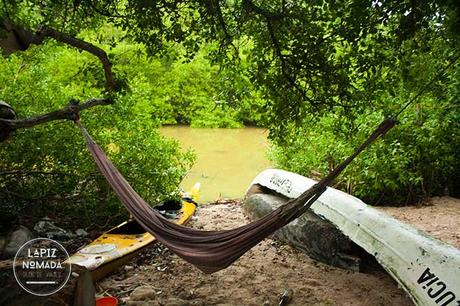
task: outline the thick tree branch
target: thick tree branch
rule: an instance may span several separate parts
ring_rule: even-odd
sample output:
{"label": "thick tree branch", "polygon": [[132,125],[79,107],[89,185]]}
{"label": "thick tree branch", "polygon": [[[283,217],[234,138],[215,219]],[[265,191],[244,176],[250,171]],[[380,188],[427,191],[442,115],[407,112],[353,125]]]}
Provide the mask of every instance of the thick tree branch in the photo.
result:
{"label": "thick tree branch", "polygon": [[[68,119],[69,120],[75,120],[78,112],[95,106],[102,105],[108,105],[113,103],[113,100],[109,99],[91,99],[82,104],[79,104],[72,102],[67,105],[59,110],[44,114],[34,117],[23,119],[16,120],[6,119],[0,119],[0,135],[9,135],[13,132],[18,129],[25,128],[30,128],[36,125],[46,123],[51,121]],[[5,140],[0,137],[0,141]]]}
{"label": "thick tree branch", "polygon": [[104,71],[106,82],[105,86],[106,90],[111,91],[116,91],[118,88],[115,77],[114,76],[111,67],[112,66],[106,52],[102,49],[92,44],[82,40],[65,34],[61,32],[51,28],[40,26],[36,33],[34,38],[33,43],[38,44],[42,43],[42,42],[45,37],[50,37],[58,41],[74,47],[78,49],[86,51],[96,56],[101,61]]}
{"label": "thick tree branch", "polygon": [[36,44],[41,44],[46,36],[54,39],[59,42],[72,46],[80,50],[86,51],[96,56],[101,61],[104,71],[106,83],[105,84],[106,91],[117,91],[119,88],[111,68],[111,63],[106,52],[102,49],[88,42],[65,34],[57,30],[43,26],[40,26],[36,32],[34,33],[19,26],[14,24],[8,20],[0,20],[0,29],[5,29],[9,35],[5,38],[0,40],[0,47],[6,56],[19,50],[25,50],[29,47],[31,43]]}
{"label": "thick tree branch", "polygon": [[[115,78],[111,68],[111,63],[106,52],[102,49],[92,44],[77,38],[72,37],[54,29],[42,26],[34,33],[14,24],[8,20],[0,20],[0,29],[4,29],[9,33],[6,39],[0,40],[0,47],[6,55],[10,54],[19,50],[26,50],[32,44],[41,44],[46,37],[49,37],[78,49],[86,51],[96,56],[101,61],[104,71],[106,81],[105,85],[106,91],[115,91],[119,89]],[[0,142],[6,140],[15,130],[23,128],[28,128],[55,120],[74,119],[79,111],[98,105],[106,105],[114,103],[112,99],[105,98],[103,99],[91,99],[80,105],[77,103],[71,103],[59,110],[34,117],[19,120],[0,118]]]}

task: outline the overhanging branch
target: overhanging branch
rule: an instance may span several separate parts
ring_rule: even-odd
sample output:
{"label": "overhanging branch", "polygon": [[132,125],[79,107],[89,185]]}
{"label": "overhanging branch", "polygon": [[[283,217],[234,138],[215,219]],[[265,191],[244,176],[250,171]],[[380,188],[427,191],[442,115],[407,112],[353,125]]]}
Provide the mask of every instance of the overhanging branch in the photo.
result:
{"label": "overhanging branch", "polygon": [[13,120],[9,119],[0,119],[0,141],[4,140],[9,135],[13,132],[18,129],[25,128],[30,128],[37,125],[46,123],[51,121],[60,120],[74,120],[77,113],[81,111],[95,106],[102,105],[106,105],[113,104],[113,99],[88,99],[84,104],[79,104],[71,102],[60,110],[55,111],[37,116],[24,119]]}
{"label": "overhanging branch", "polygon": [[273,28],[272,21],[268,18],[266,18],[267,28],[269,35],[275,51],[276,56],[279,58],[281,68],[281,72],[291,86],[301,95],[303,99],[307,100],[311,105],[315,105],[319,103],[309,98],[305,90],[296,82],[295,78],[291,76],[287,65],[284,57],[282,51],[280,44],[276,36]]}
{"label": "overhanging branch", "polygon": [[119,87],[116,82],[116,80],[111,68],[111,63],[106,52],[103,49],[83,40],[70,36],[52,28],[43,26],[39,26],[37,31],[34,33],[19,26],[6,19],[0,19],[0,30],[5,30],[7,34],[6,38],[0,39],[0,47],[5,55],[8,55],[20,50],[26,50],[32,44],[41,44],[46,37],[50,37],[57,41],[90,53],[96,56],[101,62],[104,70],[105,80],[106,80],[105,87],[107,91],[117,91]]}
{"label": "overhanging branch", "polygon": [[118,88],[115,77],[114,76],[111,67],[112,66],[106,52],[102,49],[90,43],[85,41],[65,34],[61,32],[51,28],[40,26],[35,35],[33,43],[40,44],[45,37],[50,37],[58,41],[74,47],[78,49],[86,51],[96,56],[101,61],[104,71],[106,81],[105,86],[106,90],[111,91],[116,91]]}

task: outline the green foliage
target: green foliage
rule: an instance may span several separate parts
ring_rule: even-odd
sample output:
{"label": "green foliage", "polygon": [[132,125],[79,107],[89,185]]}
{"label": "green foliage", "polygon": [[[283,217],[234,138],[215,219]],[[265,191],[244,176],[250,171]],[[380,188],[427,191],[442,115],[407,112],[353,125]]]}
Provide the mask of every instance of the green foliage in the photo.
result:
{"label": "green foliage", "polygon": [[[79,37],[99,45],[109,51],[109,56],[114,63],[113,70],[125,84],[125,90],[118,94],[114,105],[97,108],[82,113],[83,120],[95,138],[135,188],[148,202],[155,204],[173,195],[181,179],[192,163],[194,155],[190,152],[180,153],[177,144],[159,136],[156,130],[161,124],[189,124],[195,127],[241,127],[243,122],[258,124],[261,119],[251,105],[263,105],[263,101],[250,84],[248,79],[228,71],[220,71],[210,65],[203,52],[185,63],[167,58],[147,58],[144,46],[123,39],[124,32],[106,24],[100,31],[83,31]],[[97,173],[78,132],[67,123],[54,123],[19,132],[3,146],[1,153],[0,172],[9,173],[0,176],[0,188],[5,191],[0,199],[1,209],[9,212],[4,217],[18,216],[33,205],[40,208],[36,216],[42,216],[46,209],[62,213],[83,215],[87,224],[109,214],[117,217],[113,222],[124,216],[124,212],[103,180]],[[1,61],[1,97],[12,105],[22,118],[58,109],[73,99],[83,100],[102,96],[104,77],[99,61],[94,56],[48,42],[43,46],[36,46],[24,53],[14,55]],[[74,203],[56,208],[62,202]]]}
{"label": "green foliage", "polygon": [[[383,138],[360,155],[346,170],[336,183],[336,186],[354,194],[371,204],[406,204],[421,200],[427,196],[442,195],[447,191],[453,195],[458,195],[457,183],[460,155],[460,97],[458,87],[460,79],[460,64],[457,64],[448,74],[436,82],[427,94],[401,114],[400,123]],[[434,77],[447,63],[441,60],[450,54],[441,41],[437,40],[433,44],[430,54],[410,54],[410,75],[405,68],[386,72],[386,87],[373,94],[377,99],[372,108],[346,110],[339,108],[323,116],[307,115],[300,124],[290,124],[284,132],[290,138],[276,138],[277,145],[271,154],[281,167],[310,176],[324,176],[348,156],[361,142],[365,140],[384,117],[393,114],[425,85],[421,80]]]}
{"label": "green foliage", "polygon": [[[392,61],[397,60],[404,42],[415,41],[421,49],[425,40],[441,36],[452,46],[458,46],[460,22],[458,6],[454,1],[364,1],[360,0],[346,1],[251,1],[162,1],[127,3],[121,10],[130,14],[131,20],[119,20],[120,23],[131,37],[146,44],[151,54],[167,53],[170,47],[179,45],[185,48],[188,54],[197,52],[202,41],[218,41],[218,46],[210,53],[214,62],[233,67],[239,64],[236,59],[241,57],[241,49],[247,48],[245,69],[253,82],[262,88],[264,96],[268,102],[268,114],[272,122],[284,121],[282,125],[271,125],[272,133],[282,134],[284,125],[288,121],[300,121],[306,112],[328,111],[330,107],[338,106],[351,107],[364,107],[375,102],[371,97],[363,98],[362,87],[368,92],[379,88],[385,68],[394,68]],[[360,76],[360,84],[356,84],[355,75]]]}
{"label": "green foliage", "polygon": [[[215,127],[230,128],[241,127],[243,123],[258,125],[262,123],[262,116],[259,111],[265,103],[256,89],[244,75],[228,69],[218,70],[217,66],[212,66],[206,54],[213,47],[205,44],[194,58],[184,61],[183,57],[176,60],[172,59],[186,52],[181,48],[177,48],[169,54],[159,57],[148,57],[143,46],[129,41],[120,41],[123,31],[107,25],[99,32],[89,31],[82,34],[85,39],[98,43],[105,49],[110,49],[110,55],[114,62],[114,70],[118,76],[125,79],[130,89],[130,94],[126,96],[125,105],[134,105],[136,113],[141,113],[150,118],[157,124],[183,124],[195,127]],[[102,72],[97,70],[97,64],[93,62],[92,71],[86,68],[87,73],[81,76],[90,80],[95,73],[99,73],[99,82],[103,82]]]}
{"label": "green foliage", "polygon": [[[212,46],[208,53],[212,61],[226,67],[237,67],[242,56],[241,51],[245,49],[245,71],[252,81],[263,89],[263,95],[269,102],[267,109],[272,121],[299,121],[306,111],[326,111],[333,106],[358,107],[372,103],[374,99],[363,99],[363,93],[358,87],[364,87],[369,91],[379,87],[382,68],[393,68],[392,61],[397,59],[405,42],[415,42],[419,49],[427,47],[422,43],[434,37],[443,37],[451,47],[458,47],[460,39],[460,11],[456,0],[405,1],[393,0],[371,1],[356,0],[338,1],[283,1],[279,0],[261,1],[248,0],[226,1],[203,0],[199,1],[169,0],[144,1],[100,0],[96,1],[50,0],[39,1],[21,0],[11,0],[0,4],[0,13],[21,24],[34,28],[41,23],[59,28],[69,33],[77,33],[84,27],[94,29],[108,22],[122,29],[127,37],[143,44],[149,55],[191,59],[201,52],[203,46]],[[272,132],[282,133],[283,127],[273,125]],[[360,75],[360,84],[356,84],[355,73]]]}
{"label": "green foliage", "polygon": [[[31,129],[18,131],[14,137],[0,146],[0,206],[3,225],[17,215],[42,216],[46,214],[64,214],[72,221],[79,222],[81,226],[109,219],[113,223],[126,216],[126,212],[115,198],[102,177],[98,173],[78,131],[70,122],[54,122]],[[94,137],[137,191],[152,205],[176,194],[178,185],[194,158],[191,152],[181,153],[176,142],[162,138],[156,130],[157,125],[144,111],[144,100],[134,94],[121,93],[114,105],[94,108],[81,114],[83,121]],[[61,108],[72,98],[83,100],[89,97],[100,97],[103,76],[95,59],[87,54],[60,47],[51,43],[1,60],[0,87],[1,97],[13,106],[20,117],[26,117]],[[35,209],[40,210],[39,214],[30,214]],[[82,217],[73,221],[75,215]]]}

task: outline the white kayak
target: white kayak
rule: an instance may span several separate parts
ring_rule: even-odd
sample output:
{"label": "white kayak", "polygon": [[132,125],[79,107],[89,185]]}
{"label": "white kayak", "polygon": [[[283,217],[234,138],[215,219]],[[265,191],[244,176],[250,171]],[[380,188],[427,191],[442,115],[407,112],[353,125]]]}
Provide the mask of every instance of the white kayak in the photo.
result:
{"label": "white kayak", "polygon": [[[410,296],[416,305],[428,305],[455,306],[460,305],[460,250],[429,235],[397,220],[392,217],[369,206],[357,198],[333,188],[328,188],[324,193],[311,207],[313,211],[327,219],[358,245],[374,256],[383,267],[400,285]],[[253,181],[250,186],[257,184],[265,187],[289,198],[295,198],[318,182],[294,173],[282,170],[269,169],[260,173]]]}

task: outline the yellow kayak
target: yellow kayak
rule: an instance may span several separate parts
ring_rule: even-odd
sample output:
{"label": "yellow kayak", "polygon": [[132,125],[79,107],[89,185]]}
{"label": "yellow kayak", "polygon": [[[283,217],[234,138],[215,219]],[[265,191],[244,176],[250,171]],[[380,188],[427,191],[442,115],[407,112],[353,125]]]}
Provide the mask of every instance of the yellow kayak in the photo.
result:
{"label": "yellow kayak", "polygon": [[[127,262],[148,246],[156,241],[156,238],[146,231],[134,220],[124,222],[105,233],[89,244],[79,250],[68,259],[71,264],[75,264],[86,267],[92,274],[94,280],[99,280],[112,271]],[[178,203],[170,202],[155,208],[168,218],[174,218],[178,224],[186,224],[196,211],[196,203],[199,197],[200,183],[196,183],[189,191],[182,195],[182,202]]]}

